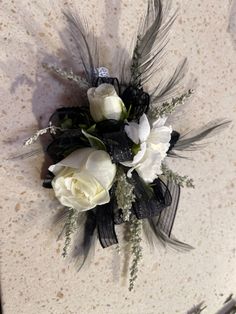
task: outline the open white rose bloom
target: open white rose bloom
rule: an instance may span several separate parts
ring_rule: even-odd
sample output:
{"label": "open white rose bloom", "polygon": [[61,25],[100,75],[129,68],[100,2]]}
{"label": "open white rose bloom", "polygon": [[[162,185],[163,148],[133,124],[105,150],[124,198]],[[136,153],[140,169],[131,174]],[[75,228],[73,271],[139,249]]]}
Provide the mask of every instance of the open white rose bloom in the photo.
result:
{"label": "open white rose bloom", "polygon": [[171,138],[172,128],[164,125],[166,121],[166,118],[159,118],[153,123],[151,127],[147,117],[144,113],[140,118],[139,123],[133,122],[128,123],[125,127],[125,130],[128,136],[135,144],[140,145],[140,149],[131,162],[123,162],[122,164],[127,167],[132,167],[128,172],[128,177],[131,177],[131,172],[135,169],[139,175],[145,182],[150,183],[154,181],[162,172],[161,168],[161,164],[163,160],[166,156],[170,145],[169,143]]}
{"label": "open white rose bloom", "polygon": [[56,164],[49,167],[49,170],[54,173],[55,177],[52,181],[52,186],[58,199],[62,205],[73,208],[79,211],[83,211],[91,209],[98,205],[104,204],[110,202],[109,189],[111,188],[116,172],[116,166],[112,163],[109,155],[105,151],[97,150],[93,148],[83,148],[75,151],[63,160]]}

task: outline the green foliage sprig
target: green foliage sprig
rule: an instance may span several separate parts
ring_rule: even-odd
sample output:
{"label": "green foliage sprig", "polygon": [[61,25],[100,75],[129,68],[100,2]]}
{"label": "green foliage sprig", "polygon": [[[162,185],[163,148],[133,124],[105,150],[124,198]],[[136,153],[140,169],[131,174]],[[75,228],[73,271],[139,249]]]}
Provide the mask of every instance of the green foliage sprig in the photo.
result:
{"label": "green foliage sprig", "polygon": [[117,202],[118,208],[122,209],[124,221],[128,221],[130,217],[130,209],[132,208],[132,204],[135,200],[134,189],[133,185],[128,182],[127,179],[126,175],[121,167],[118,167],[116,177],[116,185],[115,194]]}
{"label": "green foliage sprig", "polygon": [[141,235],[142,229],[142,221],[137,219],[135,215],[131,214],[130,217],[130,232],[131,252],[133,257],[130,269],[129,290],[130,291],[132,291],[134,287],[135,280],[137,279],[138,268],[138,264],[142,257]]}
{"label": "green foliage sprig", "polygon": [[193,179],[188,177],[189,176],[182,176],[168,168],[167,165],[163,164],[162,165],[162,170],[163,174],[168,180],[172,181],[182,187],[195,188],[195,187],[193,183]]}
{"label": "green foliage sprig", "polygon": [[71,81],[79,85],[83,88],[89,88],[89,84],[85,79],[78,75],[74,74],[72,70],[69,72],[66,71],[54,65],[43,63],[42,66],[47,70],[59,76],[60,78]]}
{"label": "green foliage sprig", "polygon": [[150,108],[149,114],[151,118],[156,119],[170,114],[173,113],[177,106],[182,105],[183,105],[186,100],[194,93],[194,90],[190,89],[188,91],[184,93],[179,97],[171,98],[173,99],[169,102],[166,102],[159,106]]}
{"label": "green foliage sprig", "polygon": [[65,242],[64,244],[62,256],[65,257],[67,256],[68,249],[71,243],[71,236],[75,231],[77,227],[77,221],[78,215],[75,209],[71,208],[70,207],[66,222],[64,227],[65,229]]}

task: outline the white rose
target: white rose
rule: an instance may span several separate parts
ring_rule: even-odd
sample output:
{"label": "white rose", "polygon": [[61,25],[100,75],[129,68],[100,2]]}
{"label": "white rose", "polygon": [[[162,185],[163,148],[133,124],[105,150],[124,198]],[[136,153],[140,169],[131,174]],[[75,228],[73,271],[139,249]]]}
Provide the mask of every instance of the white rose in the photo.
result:
{"label": "white rose", "polygon": [[160,118],[153,123],[151,128],[148,120],[146,115],[144,114],[140,117],[139,123],[133,122],[128,123],[125,128],[127,135],[135,144],[139,145],[140,149],[131,162],[122,162],[123,165],[131,168],[128,173],[128,176],[131,176],[132,171],[135,169],[139,175],[145,182],[150,183],[154,181],[162,172],[161,167],[163,159],[166,157],[168,149],[169,149],[172,130],[171,126],[165,126],[166,118]]}
{"label": "white rose", "polygon": [[91,209],[97,205],[101,205],[110,202],[109,189],[111,188],[116,172],[116,166],[112,163],[109,155],[104,151],[91,148],[83,148],[75,151],[63,160],[56,164],[49,167],[49,170],[55,174],[52,184],[56,196],[62,205],[73,208],[79,211],[83,211]]}
{"label": "white rose", "polygon": [[124,118],[126,111],[125,105],[121,99],[117,94],[115,89],[113,85],[104,83],[100,85],[96,88],[90,88],[87,92],[87,94],[90,106],[90,111],[91,115],[95,122],[102,121],[108,119],[120,120]]}

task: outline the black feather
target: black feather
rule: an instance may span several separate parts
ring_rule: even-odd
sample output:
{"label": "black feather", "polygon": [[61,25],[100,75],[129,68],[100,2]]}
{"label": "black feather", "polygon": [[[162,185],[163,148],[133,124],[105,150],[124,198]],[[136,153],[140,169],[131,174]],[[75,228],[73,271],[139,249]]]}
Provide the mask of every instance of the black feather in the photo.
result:
{"label": "black feather", "polygon": [[180,62],[176,68],[174,72],[170,78],[166,80],[166,81],[161,87],[161,83],[150,93],[151,97],[152,104],[161,103],[162,103],[169,99],[174,97],[178,91],[179,87],[180,84],[183,79],[184,78],[187,71],[187,60],[186,58]]}
{"label": "black feather", "polygon": [[88,33],[88,26],[86,21],[81,21],[80,18],[70,11],[68,11],[63,13],[66,16],[69,28],[69,31],[72,37],[78,51],[78,55],[81,62],[84,68],[85,73],[87,81],[92,85],[93,85],[96,79],[96,74],[95,70],[99,67],[99,54],[97,41],[93,33]]}
{"label": "black feather", "polygon": [[145,17],[139,28],[138,35],[137,43],[133,55],[133,63],[131,68],[135,69],[132,79],[133,82],[141,81],[141,85],[146,84],[153,74],[159,70],[161,66],[165,47],[168,41],[167,39],[167,35],[175,19],[176,15],[175,15],[166,22],[164,18],[164,12],[162,2],[161,0],[149,0],[147,12]]}
{"label": "black feather", "polygon": [[199,142],[206,138],[212,137],[213,136],[227,127],[228,127],[231,122],[232,121],[228,121],[217,120],[210,122],[203,127],[196,129],[186,133],[186,134],[180,136],[179,140],[176,143],[172,149],[175,151],[176,150],[180,151],[189,150],[187,151],[195,150],[200,148],[205,145],[203,144],[199,144]]}
{"label": "black feather", "polygon": [[[73,258],[77,259],[76,260],[76,265],[78,269],[78,271],[84,266],[86,262],[88,262],[89,257],[92,255],[95,245],[97,237],[95,236],[97,235],[96,230],[96,218],[95,214],[91,209],[86,215],[85,222],[83,221],[84,225],[84,229],[81,233],[80,229],[77,238],[77,244],[74,249],[73,254]],[[82,227],[82,222],[81,225]]]}

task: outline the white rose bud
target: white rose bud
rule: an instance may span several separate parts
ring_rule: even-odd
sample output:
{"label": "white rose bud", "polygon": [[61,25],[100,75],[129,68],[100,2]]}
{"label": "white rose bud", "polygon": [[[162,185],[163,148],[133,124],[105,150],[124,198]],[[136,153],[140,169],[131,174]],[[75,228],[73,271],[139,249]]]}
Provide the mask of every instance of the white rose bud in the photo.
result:
{"label": "white rose bud", "polygon": [[120,97],[117,94],[115,89],[113,85],[104,83],[100,85],[96,88],[90,88],[87,92],[87,94],[90,106],[90,111],[91,115],[95,122],[102,121],[108,119],[120,120],[125,118],[126,113],[126,109],[124,104]]}
{"label": "white rose bud", "polygon": [[91,148],[83,148],[75,151],[63,160],[56,164],[49,167],[49,170],[55,174],[52,184],[55,194],[61,204],[67,207],[73,208],[79,211],[85,211],[109,202],[110,198],[109,191],[113,183],[116,172],[116,166],[112,163],[109,155],[104,151]]}

